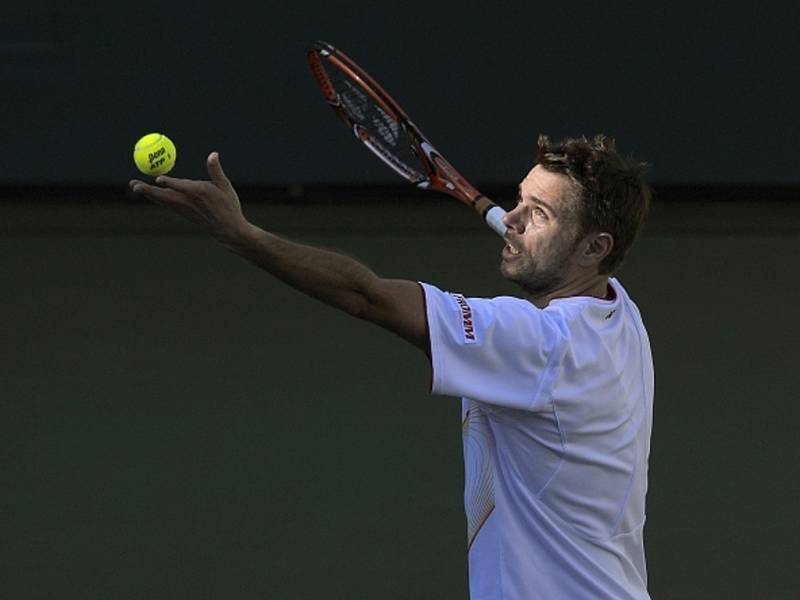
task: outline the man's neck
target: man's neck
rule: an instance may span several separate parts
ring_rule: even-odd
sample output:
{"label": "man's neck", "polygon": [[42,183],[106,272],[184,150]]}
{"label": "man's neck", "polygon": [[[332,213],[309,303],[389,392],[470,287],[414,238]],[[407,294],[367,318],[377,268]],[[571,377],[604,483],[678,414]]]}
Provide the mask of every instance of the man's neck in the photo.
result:
{"label": "man's neck", "polygon": [[614,289],[610,286],[608,275],[595,275],[587,278],[582,278],[567,282],[555,289],[536,296],[529,296],[529,300],[539,308],[544,309],[553,299],[585,296],[603,299],[614,299]]}

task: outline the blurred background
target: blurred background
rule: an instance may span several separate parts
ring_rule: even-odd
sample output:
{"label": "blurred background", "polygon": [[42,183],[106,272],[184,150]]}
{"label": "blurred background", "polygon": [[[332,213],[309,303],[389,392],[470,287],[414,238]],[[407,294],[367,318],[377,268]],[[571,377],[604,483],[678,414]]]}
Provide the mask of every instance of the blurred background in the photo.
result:
{"label": "blurred background", "polygon": [[800,210],[796,114],[800,99],[796,8],[773,2],[745,11],[717,3],[352,2],[342,6],[317,2],[196,2],[114,3],[10,2],[0,20],[0,120],[4,142],[0,147],[0,315],[0,598],[467,598],[459,404],[455,399],[429,396],[425,357],[385,332],[348,318],[291,291],[220,248],[177,216],[126,194],[135,140],[149,131],[167,132],[178,147],[177,177],[203,177],[207,152],[217,149],[251,220],[280,234],[354,255],[383,275],[423,280],[473,296],[516,293],[497,273],[501,243],[476,217],[451,200],[410,190],[348,134],[325,105],[305,65],[305,45],[320,37],[338,46],[376,75],[451,162],[487,193],[508,206],[534,157],[536,137],[603,132],[616,136],[620,149],[648,161],[656,197],[648,228],[618,275],[643,312],[653,345],[657,385],[646,540],[653,599],[787,599],[800,597],[798,534],[797,359]]}

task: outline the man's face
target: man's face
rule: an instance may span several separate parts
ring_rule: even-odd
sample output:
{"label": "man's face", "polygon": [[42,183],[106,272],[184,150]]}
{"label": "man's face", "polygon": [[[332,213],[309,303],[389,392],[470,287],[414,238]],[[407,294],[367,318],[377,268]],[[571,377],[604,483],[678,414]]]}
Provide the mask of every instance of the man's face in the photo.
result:
{"label": "man's face", "polygon": [[507,243],[502,252],[501,272],[504,277],[516,283],[533,296],[544,295],[555,290],[567,280],[575,262],[578,238],[577,189],[567,176],[545,170],[540,166],[535,166],[520,184],[518,205],[503,218],[508,230],[506,236]]}

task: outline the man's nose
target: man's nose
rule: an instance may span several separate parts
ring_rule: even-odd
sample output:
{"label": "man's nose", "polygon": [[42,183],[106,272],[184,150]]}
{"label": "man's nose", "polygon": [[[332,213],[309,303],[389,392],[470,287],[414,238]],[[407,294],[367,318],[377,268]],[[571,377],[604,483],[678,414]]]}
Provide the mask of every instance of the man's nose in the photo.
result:
{"label": "man's nose", "polygon": [[516,207],[504,215],[502,220],[504,225],[508,228],[513,230],[517,233],[524,233],[524,227],[519,217],[519,212],[518,207]]}

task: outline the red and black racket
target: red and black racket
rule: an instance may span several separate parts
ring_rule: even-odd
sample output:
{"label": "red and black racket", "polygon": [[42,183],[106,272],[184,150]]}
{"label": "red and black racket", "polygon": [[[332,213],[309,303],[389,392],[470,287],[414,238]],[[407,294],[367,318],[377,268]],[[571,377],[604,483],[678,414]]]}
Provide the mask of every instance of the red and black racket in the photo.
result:
{"label": "red and black racket", "polygon": [[350,58],[327,42],[319,41],[308,49],[307,58],[313,74],[326,100],[360,141],[388,166],[404,178],[418,187],[444,192],[476,210],[493,230],[503,237],[507,233],[502,221],[505,211],[479,192],[438,152],[402,109],[376,81]]}

